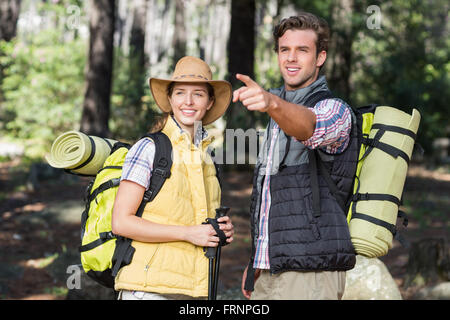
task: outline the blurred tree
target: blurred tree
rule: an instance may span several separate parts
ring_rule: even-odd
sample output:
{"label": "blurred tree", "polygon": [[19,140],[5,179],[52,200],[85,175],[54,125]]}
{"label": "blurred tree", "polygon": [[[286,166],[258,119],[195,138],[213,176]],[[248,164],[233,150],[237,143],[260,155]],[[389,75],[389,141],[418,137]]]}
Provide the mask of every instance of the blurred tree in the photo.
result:
{"label": "blurred tree", "polygon": [[172,40],[172,46],[174,50],[172,61],[171,70],[174,70],[176,64],[179,59],[186,55],[186,41],[187,39],[185,23],[185,15],[184,0],[176,0],[175,3],[174,26],[174,32]]}
{"label": "blurred tree", "polygon": [[[20,10],[21,0],[2,0],[0,3],[0,41],[9,41],[13,39],[16,35],[17,22],[19,17]],[[4,76],[4,69],[7,67],[0,63],[0,103],[5,99],[3,97],[2,84]],[[0,49],[0,59],[4,54]]]}
{"label": "blurred tree", "polygon": [[146,59],[144,50],[145,40],[145,31],[147,11],[147,0],[134,0],[133,3],[134,4],[133,11],[133,21],[131,30],[130,43],[130,64],[133,63],[137,66],[133,68],[130,76],[133,76],[133,71],[141,74],[145,71],[146,63]]}
{"label": "blurred tree", "polygon": [[16,33],[17,23],[19,17],[21,2],[21,0],[2,0],[0,3],[0,40],[10,41],[11,39],[15,37]]}
{"label": "blurred tree", "polygon": [[[235,78],[236,73],[246,74],[254,79],[254,72],[255,32],[255,0],[231,0],[231,22],[230,33],[228,43],[228,79],[231,83],[234,89],[243,85],[242,83]],[[239,103],[234,104],[232,103],[226,112],[227,128],[248,128],[252,126],[253,112],[249,112]]]}
{"label": "blurred tree", "polygon": [[129,80],[126,86],[124,107],[128,109],[127,113],[130,120],[129,127],[130,132],[128,134],[133,137],[143,132],[134,132],[133,127],[137,131],[142,131],[141,121],[145,120],[142,116],[142,98],[145,94],[146,82],[146,72],[148,65],[144,49],[145,41],[145,32],[147,12],[147,0],[133,0],[133,19],[130,38],[128,61],[129,65],[128,76]]}
{"label": "blurred tree", "polygon": [[352,61],[352,45],[354,37],[353,18],[352,20],[354,9],[354,0],[343,0],[341,1],[334,1],[332,5],[331,30],[330,34],[329,53],[327,58],[328,75],[327,80],[335,95],[347,101],[350,95],[350,73]]}
{"label": "blurred tree", "polygon": [[[168,33],[169,26],[172,22],[170,18],[171,7],[170,0],[164,0],[162,8],[158,8],[158,16],[161,20],[160,26],[156,29],[156,33],[158,34],[156,46],[157,57],[156,61],[160,62],[167,53],[166,46],[164,45],[168,40],[167,31]],[[157,1],[158,5],[161,1]],[[169,65],[166,66],[169,68]]]}
{"label": "blurred tree", "polygon": [[106,137],[110,135],[108,125],[110,109],[110,100],[112,76],[113,56],[113,43],[115,16],[115,0],[91,0],[89,12],[90,16],[89,29],[90,33],[89,50],[86,75],[86,86],[80,129],[83,133]]}

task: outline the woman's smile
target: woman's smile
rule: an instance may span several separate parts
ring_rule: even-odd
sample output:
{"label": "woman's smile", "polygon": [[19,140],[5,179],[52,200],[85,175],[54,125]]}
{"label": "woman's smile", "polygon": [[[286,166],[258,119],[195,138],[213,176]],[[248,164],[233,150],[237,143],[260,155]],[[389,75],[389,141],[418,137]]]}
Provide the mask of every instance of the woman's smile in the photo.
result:
{"label": "woman's smile", "polygon": [[195,116],[195,115],[197,111],[194,109],[180,109],[181,113],[185,116],[187,117],[191,117]]}

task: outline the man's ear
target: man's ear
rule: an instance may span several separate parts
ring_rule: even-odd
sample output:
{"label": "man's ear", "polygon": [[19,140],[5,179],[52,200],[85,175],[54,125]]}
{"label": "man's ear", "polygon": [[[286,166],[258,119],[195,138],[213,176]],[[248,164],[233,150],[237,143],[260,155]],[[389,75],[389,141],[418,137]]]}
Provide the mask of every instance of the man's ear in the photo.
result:
{"label": "man's ear", "polygon": [[327,56],[327,52],[323,50],[320,52],[319,53],[317,57],[316,67],[320,67],[319,68],[325,63]]}

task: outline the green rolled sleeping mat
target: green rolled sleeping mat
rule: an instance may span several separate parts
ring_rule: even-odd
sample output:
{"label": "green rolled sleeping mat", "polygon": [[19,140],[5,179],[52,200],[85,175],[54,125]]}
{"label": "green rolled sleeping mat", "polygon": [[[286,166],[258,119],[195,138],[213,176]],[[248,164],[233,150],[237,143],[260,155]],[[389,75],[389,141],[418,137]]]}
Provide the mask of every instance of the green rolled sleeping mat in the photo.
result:
{"label": "green rolled sleeping mat", "polygon": [[68,131],[57,137],[53,143],[49,154],[46,158],[47,162],[53,167],[58,168],[62,168],[71,173],[90,176],[95,176],[102,166],[106,159],[110,154],[112,147],[118,141],[85,134],[77,131]]}
{"label": "green rolled sleeping mat", "polygon": [[396,224],[409,162],[412,154],[420,121],[420,113],[414,108],[411,115],[395,108],[383,106],[378,106],[374,112],[372,127],[365,129],[370,131],[364,139],[357,168],[353,199],[347,216],[349,225],[350,234],[356,253],[370,258],[384,256],[392,246],[393,238],[396,233]]}

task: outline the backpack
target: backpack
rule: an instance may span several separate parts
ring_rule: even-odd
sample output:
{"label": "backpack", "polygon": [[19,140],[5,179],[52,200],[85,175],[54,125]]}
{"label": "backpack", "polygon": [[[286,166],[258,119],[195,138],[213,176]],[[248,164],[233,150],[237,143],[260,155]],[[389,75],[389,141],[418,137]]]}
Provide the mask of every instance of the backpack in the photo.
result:
{"label": "backpack", "polygon": [[[409,246],[408,242],[402,237],[396,226],[396,218],[403,218],[403,225],[407,227],[408,221],[405,213],[398,208],[402,203],[402,195],[407,170],[413,150],[417,147],[420,152],[424,150],[415,142],[420,119],[420,114],[415,108],[410,117],[410,128],[400,125],[388,124],[399,118],[407,119],[409,115],[398,109],[373,104],[357,108],[351,107],[352,117],[356,120],[352,125],[351,134],[357,141],[357,147],[359,151],[355,160],[357,164],[352,187],[353,191],[348,198],[344,198],[342,193],[331,178],[330,171],[321,160],[317,150],[308,150],[311,179],[313,206],[314,212],[320,212],[320,202],[318,176],[319,172],[327,184],[330,191],[346,214],[350,234],[356,253],[371,258],[384,256],[392,246],[393,237],[405,246]],[[330,91],[322,91],[312,95],[304,105],[314,107],[319,101],[333,97]],[[379,166],[388,163],[394,166],[397,158],[402,158],[405,164],[398,176],[388,176],[390,167],[384,169]],[[382,114],[389,114],[394,120],[390,121],[374,122],[377,113]],[[402,139],[403,145],[407,150],[394,146],[392,142],[394,138],[398,140]],[[388,189],[387,184],[397,184],[395,192],[379,191],[384,189]],[[378,183],[372,182],[378,178]],[[365,192],[361,190],[372,190]]]}
{"label": "backpack", "polygon": [[[114,279],[121,267],[128,265],[131,261],[135,250],[131,244],[132,240],[112,233],[111,220],[114,201],[116,196],[122,172],[122,167],[126,156],[131,146],[121,142],[117,142],[94,179],[88,185],[85,194],[85,209],[82,214],[81,223],[81,238],[82,242],[79,248],[83,268],[87,275],[102,285],[114,289]],[[145,192],[136,215],[141,217],[145,206],[148,202],[153,200],[160,190],[165,181],[169,177],[172,164],[172,146],[168,137],[163,132],[157,132],[152,134],[148,134],[143,137],[150,138],[155,142],[155,159],[149,188]]]}

